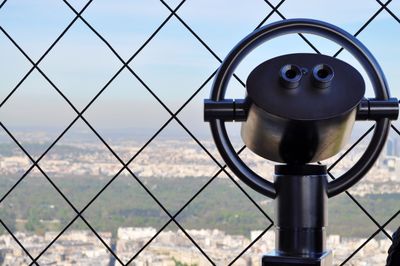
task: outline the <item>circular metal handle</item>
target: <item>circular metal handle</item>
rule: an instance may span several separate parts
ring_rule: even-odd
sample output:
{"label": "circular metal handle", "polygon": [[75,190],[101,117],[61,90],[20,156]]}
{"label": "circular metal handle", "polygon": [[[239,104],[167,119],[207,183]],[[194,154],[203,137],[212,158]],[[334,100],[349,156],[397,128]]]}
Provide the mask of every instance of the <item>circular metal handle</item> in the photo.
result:
{"label": "circular metal handle", "polygon": [[[353,36],[347,32],[333,25],[320,21],[308,19],[289,19],[270,24],[252,32],[234,47],[222,63],[213,82],[210,99],[216,101],[223,101],[227,86],[232,75],[238,65],[246,55],[262,43],[276,37],[292,33],[310,33],[324,37],[333,41],[349,51],[359,62],[365,70],[368,75],[373,87],[375,93],[375,97],[379,100],[388,100],[390,95],[387,83],[384,75],[377,61],[364,45]],[[214,118],[209,120],[213,137],[217,147],[222,157],[234,173],[245,183],[257,191],[271,198],[276,197],[276,192],[274,184],[260,176],[250,169],[239,157],[236,153],[229,139],[223,119]],[[362,178],[374,164],[384,146],[386,138],[390,128],[390,120],[387,118],[377,118],[372,138],[364,153],[356,164],[341,176],[328,184],[327,193],[330,198],[348,189]]]}

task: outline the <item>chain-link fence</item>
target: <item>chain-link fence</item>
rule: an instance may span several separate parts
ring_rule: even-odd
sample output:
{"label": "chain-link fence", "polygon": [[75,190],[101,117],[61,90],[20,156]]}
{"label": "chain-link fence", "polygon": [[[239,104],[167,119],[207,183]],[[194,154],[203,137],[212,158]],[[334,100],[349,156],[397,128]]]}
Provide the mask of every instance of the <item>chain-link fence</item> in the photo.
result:
{"label": "chain-link fence", "polygon": [[[30,160],[31,165],[2,196],[0,202],[4,202],[32,171],[39,171],[73,211],[74,215],[66,225],[48,244],[39,254],[31,254],[3,218],[0,221],[2,225],[13,238],[26,255],[31,259],[30,265],[39,265],[39,260],[75,221],[80,220],[86,225],[104,246],[121,265],[127,265],[133,262],[152,242],[164,229],[173,223],[183,233],[205,258],[212,265],[216,264],[212,258],[177,218],[219,175],[225,174],[229,179],[256,208],[264,216],[267,225],[262,232],[247,245],[240,253],[236,254],[229,265],[233,264],[271,229],[273,225],[273,220],[250,194],[208,147],[189,128],[181,119],[179,115],[204,90],[217,71],[213,70],[198,88],[193,88],[190,96],[175,110],[159,96],[158,92],[140,75],[130,63],[141,54],[160,32],[174,18],[200,46],[219,62],[223,59],[190,25],[178,12],[184,5],[191,5],[191,1],[182,1],[177,5],[161,0],[158,4],[169,13],[155,31],[151,33],[139,48],[126,60],[118,51],[85,17],[85,12],[90,9],[93,1],[91,0],[78,9],[70,1],[63,0],[64,4],[74,16],[70,22],[43,54],[36,61],[29,56],[29,51],[25,51],[2,23],[0,24],[1,33],[32,65],[23,77],[13,88],[0,88],[9,91],[1,101],[0,108],[4,107],[15,96],[17,91],[30,75],[36,71],[44,78],[60,98],[64,100],[75,113],[75,117],[68,125],[38,157],[32,156],[4,121],[0,121],[0,126]],[[203,150],[218,169],[206,183],[196,189],[197,191],[181,206],[172,212],[154,192],[139,178],[130,165],[172,122],[180,126],[194,142]],[[161,106],[168,115],[166,122],[128,159],[123,158],[84,115],[90,108],[110,86],[123,71],[128,71],[155,100],[157,105]],[[164,224],[158,228],[156,233],[133,254],[129,260],[124,260],[119,257],[111,243],[103,237],[83,214],[113,183],[121,174],[126,172],[132,178],[137,181],[140,186],[163,211],[168,218]],[[118,162],[121,169],[109,180],[98,191],[84,206],[77,207],[74,203],[41,166],[41,161],[56,145],[63,137],[78,121],[87,126]],[[78,21],[91,32],[97,36],[98,40],[107,46],[113,55],[122,65],[115,73],[100,89],[94,97],[82,108],[78,108],[74,103],[63,91],[62,86],[58,86],[46,73],[40,64],[44,60]],[[343,265],[351,261],[353,257],[377,235],[382,233],[391,240],[391,235],[386,229],[387,225],[394,221],[400,212],[400,209],[394,212],[391,217],[383,220],[376,217],[354,196],[350,192],[346,192],[347,196],[359,207],[365,217],[370,220],[376,225],[376,229],[367,240],[356,246],[354,250],[341,264]],[[390,8],[391,0],[384,2],[376,0],[376,10],[354,34],[356,36],[363,32],[378,15],[385,12],[391,16],[396,23],[400,23],[400,19]],[[286,19],[284,12],[280,10],[285,4],[285,0],[275,3],[260,0],[268,11],[254,28],[254,30],[269,22],[271,17],[276,16],[280,19]],[[337,165],[373,130],[373,125],[344,153],[335,160],[329,167],[330,176],[334,179],[333,168]],[[300,38],[316,53],[320,53],[319,46],[306,36],[300,34]],[[14,0],[4,0],[0,6],[0,13],[8,13],[7,6]],[[244,82],[235,74],[235,79],[244,87]],[[339,49],[332,55],[336,57],[344,50]],[[396,127],[392,126],[394,133],[400,134]],[[243,147],[237,150],[239,154],[247,148]],[[232,5],[237,4],[233,0]]]}

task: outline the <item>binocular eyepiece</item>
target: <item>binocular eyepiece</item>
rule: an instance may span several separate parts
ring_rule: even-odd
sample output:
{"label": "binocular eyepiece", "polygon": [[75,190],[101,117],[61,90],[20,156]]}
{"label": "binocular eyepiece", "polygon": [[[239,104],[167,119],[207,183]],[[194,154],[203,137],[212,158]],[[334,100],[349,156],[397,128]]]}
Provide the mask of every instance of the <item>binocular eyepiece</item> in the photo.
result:
{"label": "binocular eyepiece", "polygon": [[283,66],[280,70],[280,79],[284,87],[291,89],[298,87],[303,74],[301,68],[296,65],[292,64],[288,64]]}
{"label": "binocular eyepiece", "polygon": [[[306,68],[302,68],[295,64],[285,64],[280,70],[280,76],[281,82],[284,87],[289,89],[293,89],[298,87],[303,76],[303,75],[307,75],[310,71]],[[314,83],[317,88],[323,89],[329,87],[334,77],[334,70],[329,64],[321,63],[313,67],[311,72]]]}

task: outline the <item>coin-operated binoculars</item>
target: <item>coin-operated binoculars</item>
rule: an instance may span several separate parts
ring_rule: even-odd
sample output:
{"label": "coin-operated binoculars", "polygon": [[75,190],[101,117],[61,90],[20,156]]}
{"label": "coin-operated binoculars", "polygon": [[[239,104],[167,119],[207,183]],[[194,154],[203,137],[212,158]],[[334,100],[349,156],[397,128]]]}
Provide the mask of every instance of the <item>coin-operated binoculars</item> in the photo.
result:
{"label": "coin-operated binoculars", "polygon": [[[327,199],[348,189],[362,178],[374,164],[384,146],[390,127],[390,120],[397,120],[399,109],[398,100],[390,97],[389,89],[380,66],[367,48],[354,37],[340,28],[320,21],[305,19],[291,19],[270,24],[251,33],[235,46],[222,63],[215,77],[210,96],[204,103],[204,113],[205,121],[209,122],[215,143],[224,161],[238,177],[255,190],[275,200],[276,249],[274,253],[263,255],[262,266],[283,265],[331,265],[331,252],[326,249]],[[247,93],[245,99],[224,99],[230,77],[243,58],[260,44],[275,37],[290,33],[310,33],[330,39],[349,51],[358,61],[367,73],[375,93],[375,99],[364,99],[365,84],[361,74],[352,66],[335,58],[319,54],[289,54],[273,58],[257,66],[250,74],[246,83]],[[355,120],[374,120],[376,124],[372,138],[364,153],[351,169],[335,180],[328,182],[326,165],[311,164],[331,157],[340,152],[350,135]],[[261,157],[281,164],[275,166],[274,184],[268,181],[251,170],[238,156],[233,148],[226,131],[225,122],[241,121],[241,136],[247,147]]]}

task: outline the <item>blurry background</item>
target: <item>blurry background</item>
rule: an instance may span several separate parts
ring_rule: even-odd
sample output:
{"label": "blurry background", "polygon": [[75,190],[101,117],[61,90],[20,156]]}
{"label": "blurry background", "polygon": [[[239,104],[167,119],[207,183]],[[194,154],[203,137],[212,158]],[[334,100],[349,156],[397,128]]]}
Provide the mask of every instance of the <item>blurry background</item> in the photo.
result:
{"label": "blurry background", "polygon": [[[221,61],[236,43],[253,30],[269,23],[287,18],[305,17],[327,21],[352,33],[369,48],[382,66],[394,97],[400,97],[400,81],[397,68],[400,57],[400,1],[296,1],[292,0],[208,1],[193,0],[181,1],[108,1],[102,0],[38,1],[7,0],[0,3],[0,230],[0,262],[5,265],[67,265],[78,262],[82,265],[258,265],[260,253],[273,250],[273,205],[271,201],[249,189],[226,168],[214,147],[208,126],[202,119],[203,99],[208,97],[213,77]],[[375,167],[361,182],[345,193],[330,200],[328,238],[329,246],[335,249],[335,265],[383,265],[392,233],[400,224],[400,138],[394,126],[385,149]],[[275,39],[257,48],[239,67],[231,81],[227,99],[244,97],[246,77],[261,62],[279,55],[298,52],[319,53],[335,56],[353,65],[363,74],[367,84],[367,96],[374,97],[366,75],[351,55],[332,42],[315,36],[292,34]],[[358,122],[346,151],[325,162],[331,166],[331,177],[335,178],[348,169],[358,160],[368,143],[373,124],[368,122]],[[240,124],[229,124],[230,135],[242,159],[267,179],[272,179],[273,165],[245,149],[239,135]]]}

